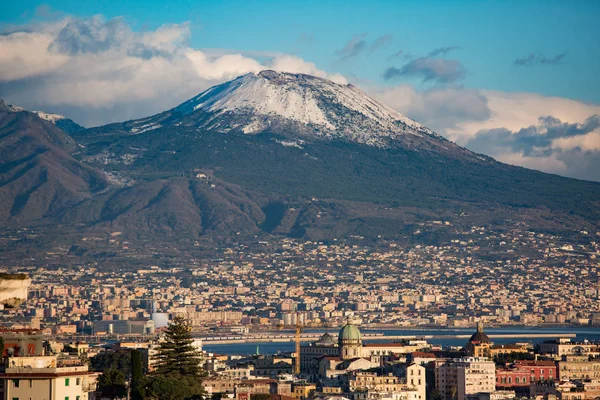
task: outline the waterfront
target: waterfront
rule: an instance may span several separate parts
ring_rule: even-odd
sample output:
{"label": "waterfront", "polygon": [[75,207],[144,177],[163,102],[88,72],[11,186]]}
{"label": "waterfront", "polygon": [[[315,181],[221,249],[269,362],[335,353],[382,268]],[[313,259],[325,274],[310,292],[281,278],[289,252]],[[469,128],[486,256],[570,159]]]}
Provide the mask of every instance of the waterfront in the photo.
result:
{"label": "waterfront", "polygon": [[[490,335],[516,335],[511,338],[500,338],[492,339],[494,343],[501,344],[520,342],[529,342],[534,344],[550,339],[546,338],[528,339],[518,335],[541,334],[556,334],[556,338],[568,334],[575,334],[576,336],[573,340],[581,341],[586,340],[600,340],[600,328],[587,327],[583,328],[558,328],[518,327],[516,328],[489,328],[484,331]],[[455,335],[474,334],[474,328],[459,329],[426,329],[420,330],[412,329],[390,330],[363,330],[362,333],[384,333],[382,339],[372,340],[368,342],[381,342],[386,341],[385,336],[414,336],[419,337],[431,335],[440,336],[449,336],[446,338],[428,340],[431,344],[445,347],[454,346],[463,346],[467,340],[463,338],[451,338]],[[293,352],[296,345],[292,342],[281,342],[273,343],[250,342],[246,343],[216,344],[204,344],[203,349],[209,352],[220,354],[238,354],[242,355],[255,354],[257,350],[261,354],[275,354],[279,352]],[[331,330],[330,333],[337,334],[337,330]]]}

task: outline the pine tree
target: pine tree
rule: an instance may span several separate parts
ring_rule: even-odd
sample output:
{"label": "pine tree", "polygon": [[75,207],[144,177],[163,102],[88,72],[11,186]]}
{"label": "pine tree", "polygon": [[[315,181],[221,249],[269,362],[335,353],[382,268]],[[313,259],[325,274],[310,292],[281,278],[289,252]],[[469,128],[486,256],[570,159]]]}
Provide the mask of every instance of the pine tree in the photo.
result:
{"label": "pine tree", "polygon": [[191,336],[191,326],[181,317],[175,317],[166,329],[164,340],[160,342],[157,354],[155,357],[156,362],[154,374],[158,375],[177,374],[187,376],[197,376],[201,374],[200,362],[201,362],[200,354],[193,345],[193,340]]}
{"label": "pine tree", "polygon": [[98,390],[103,398],[115,399],[124,397],[127,393],[127,388],[125,380],[125,376],[122,371],[114,369],[108,369],[99,377],[98,384]]}
{"label": "pine tree", "polygon": [[131,400],[143,400],[145,397],[144,383],[143,368],[141,352],[135,349],[131,351],[131,363],[132,367],[131,384]]}

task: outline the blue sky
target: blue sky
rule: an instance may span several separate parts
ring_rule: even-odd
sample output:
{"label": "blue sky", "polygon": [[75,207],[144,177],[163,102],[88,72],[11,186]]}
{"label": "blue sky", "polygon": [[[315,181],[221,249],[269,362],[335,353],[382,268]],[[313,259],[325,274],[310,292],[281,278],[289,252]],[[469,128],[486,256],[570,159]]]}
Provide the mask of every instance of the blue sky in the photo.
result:
{"label": "blue sky", "polygon": [[64,114],[87,127],[148,116],[171,108],[210,87],[246,73],[269,69],[315,75],[342,83],[352,83],[375,98],[463,146],[507,163],[578,178],[600,181],[600,0],[490,1],[161,1],[65,0],[45,2],[22,0],[3,3],[0,15],[0,98],[28,109]]}
{"label": "blue sky", "polygon": [[[384,70],[391,66],[402,66],[403,60],[398,58],[389,60],[389,56],[401,50],[415,57],[424,56],[434,49],[449,46],[459,46],[450,56],[462,63],[466,70],[466,76],[458,82],[467,87],[509,91],[524,91],[571,98],[591,102],[600,102],[600,23],[600,1],[435,1],[285,1],[71,1],[45,1],[51,11],[82,17],[101,14],[108,18],[123,16],[135,31],[154,29],[164,24],[190,21],[191,33],[190,45],[196,48],[211,48],[253,52],[279,52],[297,55],[327,70],[336,70],[346,75],[387,85],[408,82],[428,87],[417,78],[401,77],[388,81],[383,80]],[[27,0],[5,3],[0,19],[5,24],[21,24],[37,19],[34,12],[41,2]],[[336,52],[355,36],[364,34],[366,43],[391,34],[391,40],[374,52],[366,51],[349,60],[340,62]],[[518,66],[513,61],[531,54],[549,59],[565,53],[563,60],[553,65],[545,64]]]}

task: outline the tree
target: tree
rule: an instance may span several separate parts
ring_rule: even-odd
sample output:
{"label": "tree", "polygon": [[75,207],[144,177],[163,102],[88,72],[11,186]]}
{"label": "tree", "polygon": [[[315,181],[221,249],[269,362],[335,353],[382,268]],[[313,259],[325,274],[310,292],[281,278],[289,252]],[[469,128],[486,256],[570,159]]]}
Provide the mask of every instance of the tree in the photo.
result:
{"label": "tree", "polygon": [[113,399],[122,398],[126,396],[127,392],[127,388],[126,383],[125,376],[123,372],[116,369],[108,369],[101,375],[98,381],[98,390],[102,397],[108,397],[109,399]]}
{"label": "tree", "polygon": [[128,350],[118,350],[116,351],[106,351],[98,354],[90,359],[91,366],[93,370],[103,372],[110,369],[115,369],[123,372],[125,376],[129,376],[131,372],[131,352]]}
{"label": "tree", "polygon": [[193,340],[191,336],[191,326],[181,317],[175,317],[166,329],[164,339],[159,344],[157,355],[155,357],[156,362],[154,375],[159,375],[178,374],[184,376],[199,376],[202,371],[200,365],[201,360],[200,354],[193,345]]}
{"label": "tree", "polygon": [[203,399],[207,397],[199,377],[189,376],[184,376],[176,374],[155,376],[150,379],[147,386],[147,398],[161,400],[190,400]]}
{"label": "tree", "polygon": [[140,351],[136,349],[131,351],[131,368],[132,372],[131,379],[131,400],[141,400],[145,399],[144,379],[143,370],[142,357]]}

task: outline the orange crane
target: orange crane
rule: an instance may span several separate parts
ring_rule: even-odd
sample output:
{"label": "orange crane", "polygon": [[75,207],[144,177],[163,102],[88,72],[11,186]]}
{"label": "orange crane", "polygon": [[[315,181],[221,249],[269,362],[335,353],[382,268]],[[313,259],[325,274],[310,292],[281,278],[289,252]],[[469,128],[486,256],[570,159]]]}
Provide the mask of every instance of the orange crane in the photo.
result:
{"label": "orange crane", "polygon": [[300,353],[301,351],[300,342],[302,327],[299,316],[299,312],[296,312],[296,316],[295,337],[295,350],[296,356],[294,362],[294,366],[293,371],[295,375],[300,375]]}

